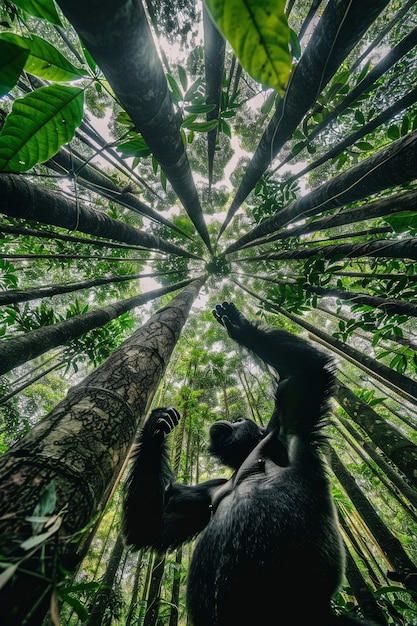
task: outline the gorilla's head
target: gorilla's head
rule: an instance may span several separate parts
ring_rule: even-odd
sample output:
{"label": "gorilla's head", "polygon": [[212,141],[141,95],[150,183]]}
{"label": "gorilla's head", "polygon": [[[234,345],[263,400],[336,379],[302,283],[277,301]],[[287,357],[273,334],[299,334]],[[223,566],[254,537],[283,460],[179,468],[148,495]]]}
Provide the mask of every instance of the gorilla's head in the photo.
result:
{"label": "gorilla's head", "polygon": [[213,423],[209,431],[210,439],[208,450],[210,454],[224,464],[233,469],[238,469],[243,462],[265,435],[265,429],[259,426],[251,420],[243,418],[239,418],[233,422],[222,420]]}

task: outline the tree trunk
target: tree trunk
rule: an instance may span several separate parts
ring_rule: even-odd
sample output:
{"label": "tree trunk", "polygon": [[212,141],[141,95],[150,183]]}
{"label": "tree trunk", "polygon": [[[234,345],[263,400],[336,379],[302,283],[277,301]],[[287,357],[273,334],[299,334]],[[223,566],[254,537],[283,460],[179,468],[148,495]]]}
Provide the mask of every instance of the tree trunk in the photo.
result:
{"label": "tree trunk", "polygon": [[334,450],[331,450],[331,466],[336,476],[352,502],[355,508],[374,537],[381,551],[391,565],[393,570],[398,571],[408,570],[415,571],[416,566],[404,550],[400,542],[390,531],[357,485],[356,481],[345,468]]}
{"label": "tree trunk", "polygon": [[360,607],[363,618],[371,620],[376,620],[376,624],[385,624],[387,623],[386,619],[375,598],[364,579],[361,573],[349,551],[346,551],[346,577],[349,585],[352,589],[354,595]]}
{"label": "tree trunk", "polygon": [[356,208],[344,210],[328,216],[311,221],[294,228],[285,230],[265,239],[258,239],[245,245],[245,249],[250,247],[301,236],[321,230],[327,230],[344,225],[372,219],[406,211],[415,212],[417,201],[417,190],[411,190],[404,193],[391,195],[362,205]]}
{"label": "tree trunk", "polygon": [[[102,364],[81,383],[70,390],[66,398],[59,404],[24,437],[0,458],[0,490],[2,494],[0,513],[0,551],[4,556],[4,563],[10,563],[12,577],[1,592],[2,616],[8,626],[40,626],[47,609],[53,585],[60,577],[58,565],[60,561],[68,571],[73,571],[77,563],[77,551],[72,539],[75,534],[80,533],[98,512],[103,509],[116,479],[123,467],[136,432],[150,407],[155,392],[162,377],[192,305],[206,279],[199,279],[194,281],[164,307],[158,311]],[[45,532],[44,528],[35,531],[27,520],[40,502],[48,518],[54,512],[61,524],[60,531],[52,533],[52,540],[45,545],[47,558],[43,559],[44,550],[26,550],[19,544],[35,534]],[[51,497],[41,499],[46,489],[56,493],[56,506],[51,505]]]}
{"label": "tree trunk", "polygon": [[[309,332],[314,340],[319,341],[334,353],[342,356],[370,375],[381,382],[386,386],[414,404],[417,404],[417,383],[411,379],[372,358],[358,350],[312,325],[306,322],[304,318],[290,313],[282,307],[273,304],[269,304],[270,310],[275,311],[286,317]],[[233,281],[257,300],[261,300],[257,294],[250,290],[240,283]]]}
{"label": "tree trunk", "polygon": [[179,608],[180,598],[181,578],[182,556],[183,551],[181,547],[177,549],[175,562],[176,564],[176,568],[173,572],[173,580],[171,596],[171,608],[169,622],[168,626],[177,626],[179,618]]}
{"label": "tree trunk", "polygon": [[238,250],[245,244],[275,231],[295,221],[316,215],[322,212],[346,205],[370,196],[390,187],[407,183],[415,179],[417,162],[417,129],[387,146],[348,170],[334,177],[316,189],[295,201],[275,215],[265,220],[226,249],[225,254]]}
{"label": "tree trunk", "polygon": [[334,396],[339,404],[348,414],[368,435],[375,445],[379,447],[386,455],[410,481],[413,486],[417,487],[417,446],[410,440],[403,436],[401,432],[385,420],[351,390],[338,380],[334,392]]}
{"label": "tree trunk", "polygon": [[39,299],[65,293],[72,293],[81,290],[93,288],[103,285],[121,283],[146,278],[156,278],[159,276],[166,276],[170,274],[179,274],[176,270],[166,272],[161,272],[143,273],[120,276],[115,275],[108,278],[97,278],[90,280],[81,281],[77,283],[72,283],[56,284],[48,286],[43,286],[35,288],[20,289],[12,289],[5,292],[0,292],[0,305],[12,304]]}
{"label": "tree trunk", "polygon": [[[209,14],[204,1],[203,4],[204,47],[205,61],[206,99],[206,104],[214,104],[215,108],[211,111],[207,113],[207,121],[219,119],[220,112],[226,43],[224,38],[215,25]],[[216,143],[219,130],[217,127],[207,133],[208,175],[208,181],[209,189],[211,189],[213,178],[213,167]]]}
{"label": "tree trunk", "polygon": [[84,334],[93,328],[102,327],[111,320],[134,308],[161,296],[188,285],[193,281],[187,280],[121,301],[56,323],[52,325],[41,327],[23,334],[17,337],[6,339],[0,342],[0,376],[18,366],[52,349],[62,345]]}
{"label": "tree trunk", "polygon": [[78,202],[69,200],[55,191],[34,184],[22,176],[13,174],[0,174],[0,194],[2,198],[0,212],[13,218],[21,218],[61,227],[108,239],[109,238],[129,244],[133,244],[178,255],[182,257],[199,259],[199,257],[161,238],[130,226],[110,217],[102,211],[97,211]]}
{"label": "tree trunk", "polygon": [[388,3],[388,0],[368,0],[365,13],[361,0],[340,0],[328,3],[319,22],[314,31],[307,47],[291,75],[285,95],[281,100],[274,115],[265,131],[241,182],[221,230],[221,234],[236,212],[285,143],[289,138],[306,113],[313,105],[321,92],[366,30]]}
{"label": "tree trunk", "polygon": [[[384,74],[401,58],[417,44],[417,29],[413,29],[410,33],[393,48],[378,64],[373,67],[358,85],[353,88],[340,104],[335,107],[313,131],[308,138],[311,139],[316,136],[353,103],[364,93]],[[411,0],[408,4],[407,9],[415,3],[415,0]],[[351,70],[353,74],[353,65]],[[378,39],[377,37],[373,43]]]}
{"label": "tree trunk", "polygon": [[63,148],[49,161],[45,163],[47,167],[62,174],[69,174],[75,171],[77,172],[77,183],[82,186],[94,192],[99,189],[101,195],[154,221],[163,224],[187,237],[185,233],[171,222],[163,217],[160,212],[154,210],[131,193],[125,192],[115,184],[109,177],[104,175],[95,165],[85,163],[85,157],[80,158],[73,153],[73,150],[70,154],[66,149]]}
{"label": "tree trunk", "polygon": [[165,554],[161,555],[155,555],[155,558],[153,566],[149,589],[149,592],[147,600],[147,607],[143,626],[156,626],[157,622],[160,605],[160,594],[165,565]]}
{"label": "tree trunk", "polygon": [[137,612],[139,592],[140,577],[143,565],[143,551],[141,550],[138,557],[136,561],[136,566],[133,584],[131,593],[129,601],[129,607],[127,616],[125,626],[131,626],[134,620],[136,624],[135,612],[136,614]]}
{"label": "tree trunk", "polygon": [[104,586],[95,593],[94,598],[89,608],[89,616],[84,626],[102,626],[103,620],[106,610],[109,606],[112,598],[112,590],[120,563],[124,550],[124,543],[122,535],[119,533],[106,566],[106,571],[100,583]]}
{"label": "tree trunk", "polygon": [[142,4],[139,0],[87,0],[81,4],[78,0],[59,0],[58,4],[77,32],[110,84],[121,104],[132,120],[137,131],[141,133],[147,145],[164,172],[205,244],[211,253],[210,239],[179,128],[179,124],[173,106],[166,78],[153,39]]}

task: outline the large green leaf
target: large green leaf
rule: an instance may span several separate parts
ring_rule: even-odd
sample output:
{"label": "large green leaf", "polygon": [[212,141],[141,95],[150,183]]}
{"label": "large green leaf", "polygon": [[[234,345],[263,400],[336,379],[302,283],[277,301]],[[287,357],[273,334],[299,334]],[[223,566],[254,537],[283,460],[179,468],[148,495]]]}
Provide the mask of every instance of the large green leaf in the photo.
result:
{"label": "large green leaf", "polygon": [[25,38],[13,33],[0,33],[0,43],[4,41],[22,48],[29,48],[30,52],[25,64],[24,69],[29,72],[47,80],[54,81],[70,81],[86,75],[83,69],[77,68],[71,63],[57,50],[53,46],[43,39],[34,35],[29,38]]}
{"label": "large green leaf", "polygon": [[290,31],[285,13],[286,0],[204,0],[217,26],[231,45],[244,69],[257,81],[276,90],[282,94],[287,84],[292,65],[291,55],[289,51]]}
{"label": "large green leaf", "polygon": [[0,34],[0,98],[7,93],[15,86],[20,75],[23,69],[29,54],[29,48],[24,44],[17,44],[2,40]]}
{"label": "large green leaf", "polygon": [[57,25],[62,25],[60,20],[53,0],[13,0],[13,4],[14,4],[33,16],[48,20],[50,22]]}
{"label": "large green leaf", "polygon": [[37,163],[43,163],[57,153],[62,145],[72,140],[75,130],[82,120],[84,103],[84,90],[79,88],[57,85],[43,87],[14,102],[12,110],[7,117],[3,128],[0,134],[0,171],[27,171]]}
{"label": "large green leaf", "polygon": [[148,157],[151,153],[145,141],[142,136],[139,134],[133,138],[118,145],[116,149],[124,158],[135,157],[139,158],[144,157]]}

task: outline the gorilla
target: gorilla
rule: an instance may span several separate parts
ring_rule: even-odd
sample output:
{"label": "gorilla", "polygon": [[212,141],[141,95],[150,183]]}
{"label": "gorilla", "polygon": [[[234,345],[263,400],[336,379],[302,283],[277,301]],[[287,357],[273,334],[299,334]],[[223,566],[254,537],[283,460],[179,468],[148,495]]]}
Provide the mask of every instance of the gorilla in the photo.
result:
{"label": "gorilla", "polygon": [[209,453],[233,471],[230,479],[215,478],[193,486],[184,485],[174,481],[168,458],[166,437],[179,422],[180,416],[174,407],[159,408],[152,411],[139,436],[128,478],[124,486],[122,528],[126,543],[134,550],[149,548],[160,554],[198,537],[189,567],[187,587],[187,613],[192,626],[300,625],[341,626],[369,623],[348,615],[334,615],[330,599],[341,584],[344,572],[344,549],[322,452],[325,439],[322,432],[334,379],[334,367],[330,357],[310,342],[280,329],[264,326],[248,320],[232,303],[224,302],[215,306],[214,317],[237,343],[256,355],[273,370],[277,380],[274,409],[266,429],[243,417],[233,422],[218,420],[210,428]]}

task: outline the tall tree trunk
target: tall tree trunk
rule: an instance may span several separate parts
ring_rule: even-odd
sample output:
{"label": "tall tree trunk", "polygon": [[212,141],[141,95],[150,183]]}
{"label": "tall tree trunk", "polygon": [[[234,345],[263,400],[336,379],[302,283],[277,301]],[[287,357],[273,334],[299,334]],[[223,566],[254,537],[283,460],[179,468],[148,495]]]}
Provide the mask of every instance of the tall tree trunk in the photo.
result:
{"label": "tall tree trunk", "polygon": [[89,617],[86,622],[86,626],[101,626],[107,609],[111,601],[113,587],[116,575],[124,550],[124,542],[120,532],[113,547],[109,560],[108,560],[105,573],[101,581],[102,586],[95,594],[90,609]]}
{"label": "tall tree trunk", "polygon": [[167,272],[141,273],[122,276],[113,276],[106,278],[98,278],[78,282],[48,285],[36,288],[18,289],[12,289],[5,292],[0,292],[0,305],[11,304],[20,302],[24,302],[65,293],[72,293],[81,290],[93,288],[103,285],[114,284],[146,278],[156,278],[159,276],[166,276],[170,274],[179,273],[175,270]]}
{"label": "tall tree trunk", "polygon": [[136,621],[135,614],[137,611],[138,600],[139,594],[139,590],[140,576],[142,571],[143,565],[143,550],[141,550],[138,557],[136,562],[136,566],[134,578],[129,604],[128,614],[127,614],[125,626],[131,626],[134,620]]}
{"label": "tall tree trunk", "polygon": [[414,180],[416,175],[417,153],[417,129],[397,140],[392,142],[387,146],[361,162],[331,179],[304,196],[295,201],[271,217],[266,219],[249,232],[241,237],[224,251],[226,255],[241,248],[249,242],[272,233],[293,222],[361,200],[390,187],[407,183]]}
{"label": "tall tree trunk", "polygon": [[417,200],[417,190],[411,190],[400,194],[393,194],[388,197],[370,201],[352,209],[346,209],[335,214],[326,216],[300,225],[291,229],[287,229],[265,239],[258,239],[245,245],[245,249],[251,247],[276,241],[288,239],[292,237],[297,237],[321,230],[326,230],[347,224],[350,224],[379,217],[407,211],[414,213]]}
{"label": "tall tree trunk", "polygon": [[179,618],[179,607],[180,595],[181,579],[182,557],[183,552],[182,547],[177,549],[176,556],[176,568],[173,574],[173,580],[171,598],[171,608],[169,622],[169,626],[177,626]]}
{"label": "tall tree trunk", "polygon": [[334,392],[334,396],[339,404],[348,414],[368,435],[375,445],[379,447],[404,475],[410,480],[411,484],[417,487],[417,446],[409,439],[405,437],[398,429],[391,425],[385,420],[371,407],[340,381],[338,381]]}
{"label": "tall tree trunk", "polygon": [[[330,349],[334,353],[342,356],[381,382],[386,386],[414,404],[417,404],[417,383],[413,380],[379,362],[358,350],[305,321],[303,317],[295,315],[289,312],[282,307],[270,303],[269,305],[271,310],[278,312],[309,332],[314,340],[318,341]],[[250,290],[240,283],[233,281],[257,300],[261,300],[257,294]]]}
{"label": "tall tree trunk", "polygon": [[184,257],[200,259],[197,255],[190,253],[176,245],[166,241],[162,238],[145,232],[112,218],[102,211],[98,211],[75,201],[58,194],[56,190],[52,190],[36,185],[20,175],[12,174],[0,174],[0,192],[2,199],[0,212],[13,218],[21,218],[61,227],[108,239],[109,238],[129,244],[139,245],[151,249],[159,250]]}
{"label": "tall tree trunk", "polygon": [[130,117],[164,172],[210,252],[211,248],[210,239],[180,131],[178,120],[175,113],[163,68],[156,49],[141,1],[121,0],[87,0],[83,3],[73,0],[59,0],[58,4],[77,32],[110,84],[115,94]]}
{"label": "tall tree trunk", "polygon": [[162,581],[164,573],[165,563],[166,558],[164,553],[163,555],[155,555],[155,556],[150,583],[147,601],[147,607],[143,626],[156,626],[157,623],[161,597],[160,596]]}
{"label": "tall tree trunk", "polygon": [[220,235],[262,175],[301,121],[303,117],[313,105],[321,92],[366,30],[388,3],[388,0],[367,0],[367,12],[363,12],[363,3],[359,0],[340,0],[336,2],[329,2],[298,64],[294,67],[287,89],[262,137],[242,180],[222,227]]}
{"label": "tall tree trunk", "polygon": [[416,571],[416,566],[403,548],[399,540],[394,536],[375,510],[371,504],[359,488],[355,480],[344,466],[334,450],[331,450],[331,466],[336,476],[352,502],[355,508],[374,537],[382,553],[390,564],[393,570],[400,571]]}
{"label": "tall tree trunk", "polygon": [[367,619],[374,620],[379,624],[387,624],[385,617],[376,600],[364,579],[353,558],[347,550],[346,557],[346,578],[359,604],[363,617]]}
{"label": "tall tree trunk", "polygon": [[113,319],[134,308],[186,285],[191,281],[187,280],[121,301],[53,324],[35,329],[19,336],[3,340],[0,344],[0,375],[46,352],[78,337],[95,328],[103,326]]}
{"label": "tall tree trunk", "polygon": [[[60,576],[58,565],[60,561],[70,572],[75,569],[78,558],[76,546],[70,539],[85,528],[107,501],[116,478],[120,474],[137,430],[146,415],[193,303],[205,281],[202,277],[194,281],[164,307],[158,311],[99,367],[78,385],[70,390],[66,398],[59,404],[24,437],[0,458],[0,490],[2,494],[0,513],[0,551],[10,565],[11,578],[1,591],[2,617],[9,626],[20,626],[25,621],[26,626],[39,626],[47,610],[53,586]],[[27,519],[37,506],[37,514],[57,515],[55,525],[49,528],[52,538],[45,547],[45,552],[39,548],[45,528],[34,527]],[[20,544],[35,535],[40,543],[29,550]],[[52,497],[56,493],[56,507]]]}

